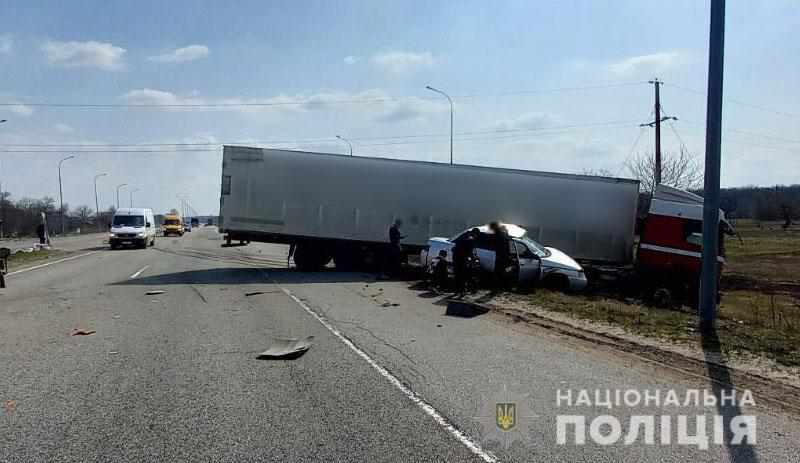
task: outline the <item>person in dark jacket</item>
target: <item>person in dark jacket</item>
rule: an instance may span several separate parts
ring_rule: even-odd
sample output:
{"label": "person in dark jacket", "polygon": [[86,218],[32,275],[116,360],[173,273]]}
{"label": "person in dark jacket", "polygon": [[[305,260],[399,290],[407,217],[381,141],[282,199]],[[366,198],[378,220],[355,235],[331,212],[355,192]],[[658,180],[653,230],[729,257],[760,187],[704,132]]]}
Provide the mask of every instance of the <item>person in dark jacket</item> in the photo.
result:
{"label": "person in dark jacket", "polygon": [[389,229],[389,247],[386,258],[385,273],[391,276],[395,276],[400,273],[402,256],[402,251],[401,242],[405,237],[401,232],[401,228],[403,223],[401,219],[397,219]]}
{"label": "person in dark jacket", "polygon": [[46,244],[45,224],[41,223],[37,226],[36,231],[37,235],[39,239],[40,244],[42,245]]}
{"label": "person in dark jacket", "polygon": [[505,228],[497,222],[491,222],[490,227],[494,234],[495,263],[494,270],[494,283],[496,289],[502,289],[506,287],[506,270],[511,264],[511,260],[509,244],[510,239]]}
{"label": "person in dark jacket", "polygon": [[467,280],[469,276],[469,270],[467,262],[468,258],[473,255],[479,233],[478,229],[474,227],[467,235],[456,241],[455,245],[452,250],[452,254],[454,270],[455,290],[457,293],[462,294],[466,291]]}

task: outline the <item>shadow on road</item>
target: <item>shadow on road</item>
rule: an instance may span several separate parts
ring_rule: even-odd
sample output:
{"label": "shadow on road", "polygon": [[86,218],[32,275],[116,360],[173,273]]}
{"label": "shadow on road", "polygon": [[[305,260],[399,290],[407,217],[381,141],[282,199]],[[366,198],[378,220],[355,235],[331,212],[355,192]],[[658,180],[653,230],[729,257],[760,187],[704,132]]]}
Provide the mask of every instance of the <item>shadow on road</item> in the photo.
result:
{"label": "shadow on road", "polygon": [[267,269],[263,271],[257,268],[247,267],[229,267],[209,269],[192,270],[141,277],[112,283],[116,286],[152,286],[175,285],[228,285],[251,284],[262,284],[266,282],[265,272],[270,278],[278,280],[282,283],[299,283],[306,284],[323,283],[368,282],[374,281],[374,277],[367,274],[349,273],[332,271],[310,272],[301,272],[290,269]]}
{"label": "shadow on road", "polygon": [[721,353],[721,344],[716,329],[712,329],[710,332],[703,334],[702,344],[708,376],[712,379],[711,385],[713,393],[716,398],[717,413],[722,417],[724,431],[723,438],[731,462],[743,462],[754,463],[759,461],[757,453],[751,442],[745,441],[739,444],[732,444],[733,433],[731,429],[731,422],[734,418],[743,414],[739,402],[742,391],[737,391],[736,400],[722,400],[724,395],[729,398],[735,388],[733,381],[731,371],[725,364],[725,357]]}

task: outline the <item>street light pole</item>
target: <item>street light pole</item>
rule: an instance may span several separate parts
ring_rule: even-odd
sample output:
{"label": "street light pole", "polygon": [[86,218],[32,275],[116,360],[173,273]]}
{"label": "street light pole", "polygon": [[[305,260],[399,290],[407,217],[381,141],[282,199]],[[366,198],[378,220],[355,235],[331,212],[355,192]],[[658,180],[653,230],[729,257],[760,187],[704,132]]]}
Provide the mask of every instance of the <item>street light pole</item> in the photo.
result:
{"label": "street light pole", "polygon": [[433,91],[442,95],[446,97],[450,105],[450,164],[453,165],[453,129],[454,107],[453,102],[450,96],[444,92],[438,89],[434,88],[430,86],[426,86],[426,89]]}
{"label": "street light pole", "polygon": [[129,207],[133,208],[133,197],[134,193],[140,190],[139,188],[135,188],[135,189],[130,190],[130,205]]}
{"label": "street light pole", "polygon": [[96,207],[96,211],[95,218],[98,231],[101,231],[100,224],[99,209],[99,205],[97,187],[97,180],[99,177],[106,176],[108,173],[103,173],[95,175],[94,180],[94,188]]}
{"label": "street light pole", "polygon": [[118,210],[120,205],[119,200],[119,190],[123,187],[128,185],[125,183],[122,184],[118,185],[116,188],[116,205]]}
{"label": "street light pole", "polygon": [[345,138],[340,135],[336,135],[336,138],[345,142],[348,144],[350,152],[350,156],[353,156],[353,148],[352,144],[349,140]]}
{"label": "street light pole", "polygon": [[61,230],[61,234],[64,236],[65,232],[64,211],[63,200],[62,177],[61,172],[62,163],[67,160],[75,158],[73,154],[60,160],[58,164],[59,193],[60,195],[60,210]]}
{"label": "street light pole", "polygon": [[718,258],[720,183],[722,103],[723,95],[724,30],[725,26],[725,0],[712,0],[710,10],[709,55],[707,102],[706,141],[706,157],[705,161],[702,236],[703,241],[702,250],[701,279],[699,316],[701,331],[708,333],[713,332],[717,316],[717,278],[719,269]]}

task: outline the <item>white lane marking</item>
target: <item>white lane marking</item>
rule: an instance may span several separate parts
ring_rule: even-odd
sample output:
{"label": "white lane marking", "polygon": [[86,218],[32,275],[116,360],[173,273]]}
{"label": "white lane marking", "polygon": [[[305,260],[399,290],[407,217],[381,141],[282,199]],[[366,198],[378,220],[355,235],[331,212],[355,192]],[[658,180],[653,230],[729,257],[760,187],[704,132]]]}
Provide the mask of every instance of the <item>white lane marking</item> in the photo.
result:
{"label": "white lane marking", "polygon": [[485,450],[478,444],[457,428],[437,410],[416,393],[403,384],[400,380],[385,368],[379,364],[343,334],[324,317],[304,303],[289,290],[280,286],[264,272],[268,279],[278,286],[284,293],[318,321],[329,331],[365,361],[421,409],[425,413],[431,417],[442,427],[477,456],[487,463],[498,463],[497,457]]}
{"label": "white lane marking", "polygon": [[149,269],[149,265],[147,265],[142,268],[129,277],[129,279],[134,279],[141,275],[148,267]]}
{"label": "white lane marking", "polygon": [[22,269],[17,271],[6,274],[6,276],[10,276],[27,272],[50,266],[59,263],[76,259],[90,255],[95,253],[98,251],[93,251],[79,255],[65,258],[39,265]]}

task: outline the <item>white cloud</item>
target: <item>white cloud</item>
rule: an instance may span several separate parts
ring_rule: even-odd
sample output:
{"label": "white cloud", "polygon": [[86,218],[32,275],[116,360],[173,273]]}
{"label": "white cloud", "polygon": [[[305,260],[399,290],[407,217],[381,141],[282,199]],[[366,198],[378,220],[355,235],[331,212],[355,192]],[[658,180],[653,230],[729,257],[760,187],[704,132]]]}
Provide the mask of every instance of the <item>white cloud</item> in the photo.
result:
{"label": "white cloud", "polygon": [[9,34],[2,34],[0,37],[0,54],[7,54],[11,52],[13,48],[13,37]]}
{"label": "white cloud", "polygon": [[344,113],[365,115],[376,122],[397,122],[418,119],[430,114],[444,111],[448,109],[446,102],[413,97],[409,98],[393,98],[383,90],[375,89],[352,93],[346,92],[319,92],[290,95],[281,94],[267,98],[251,98],[233,97],[210,99],[194,96],[182,96],[172,92],[147,88],[132,90],[121,96],[126,103],[136,105],[194,105],[200,107],[186,108],[175,107],[174,110],[232,111],[244,113],[271,111],[280,111],[284,113],[300,113],[335,109]]}
{"label": "white cloud", "polygon": [[431,67],[436,63],[436,60],[430,51],[417,53],[413,52],[394,51],[390,52],[380,53],[373,55],[370,59],[371,63],[381,68],[394,73],[405,73]]}
{"label": "white cloud", "polygon": [[126,50],[108,43],[93,41],[80,42],[76,41],[47,41],[41,48],[45,54],[49,64],[70,67],[92,67],[104,70],[118,70],[124,67],[124,56]]}
{"label": "white cloud", "polygon": [[346,56],[343,60],[345,64],[352,65],[360,61],[362,59],[361,58],[357,56],[349,55],[350,56]]}
{"label": "white cloud", "polygon": [[149,57],[148,60],[156,62],[171,63],[180,63],[192,61],[205,58],[210,54],[209,48],[204,45],[190,45],[185,47],[179,48],[166,53]]}
{"label": "white cloud", "polygon": [[170,105],[193,104],[205,104],[201,99],[195,98],[186,98],[180,97],[171,92],[145,88],[132,90],[121,96],[121,98],[130,104],[137,105]]}
{"label": "white cloud", "polygon": [[74,132],[74,128],[66,124],[62,123],[58,123],[54,125],[54,129],[58,132],[62,134],[68,134]]}
{"label": "white cloud", "polygon": [[513,118],[499,121],[495,124],[496,129],[500,131],[516,130],[521,129],[539,129],[554,125],[558,122],[558,118],[550,114],[538,112],[531,112],[529,113],[525,113]]}
{"label": "white cloud", "polygon": [[26,117],[31,115],[34,113],[34,109],[30,106],[22,104],[15,104],[15,105],[0,107],[0,111],[7,111],[19,116],[23,116]]}
{"label": "white cloud", "polygon": [[380,111],[374,118],[377,122],[385,122],[389,123],[409,121],[422,119],[430,114],[445,112],[449,111],[449,104],[442,101],[433,101],[420,98],[412,97],[386,103]]}
{"label": "white cloud", "polygon": [[658,73],[682,63],[684,59],[683,55],[675,51],[670,51],[630,57],[628,58],[613,62],[607,65],[607,70],[611,73],[618,76],[625,76],[634,74],[638,72],[646,72],[650,74]]}

